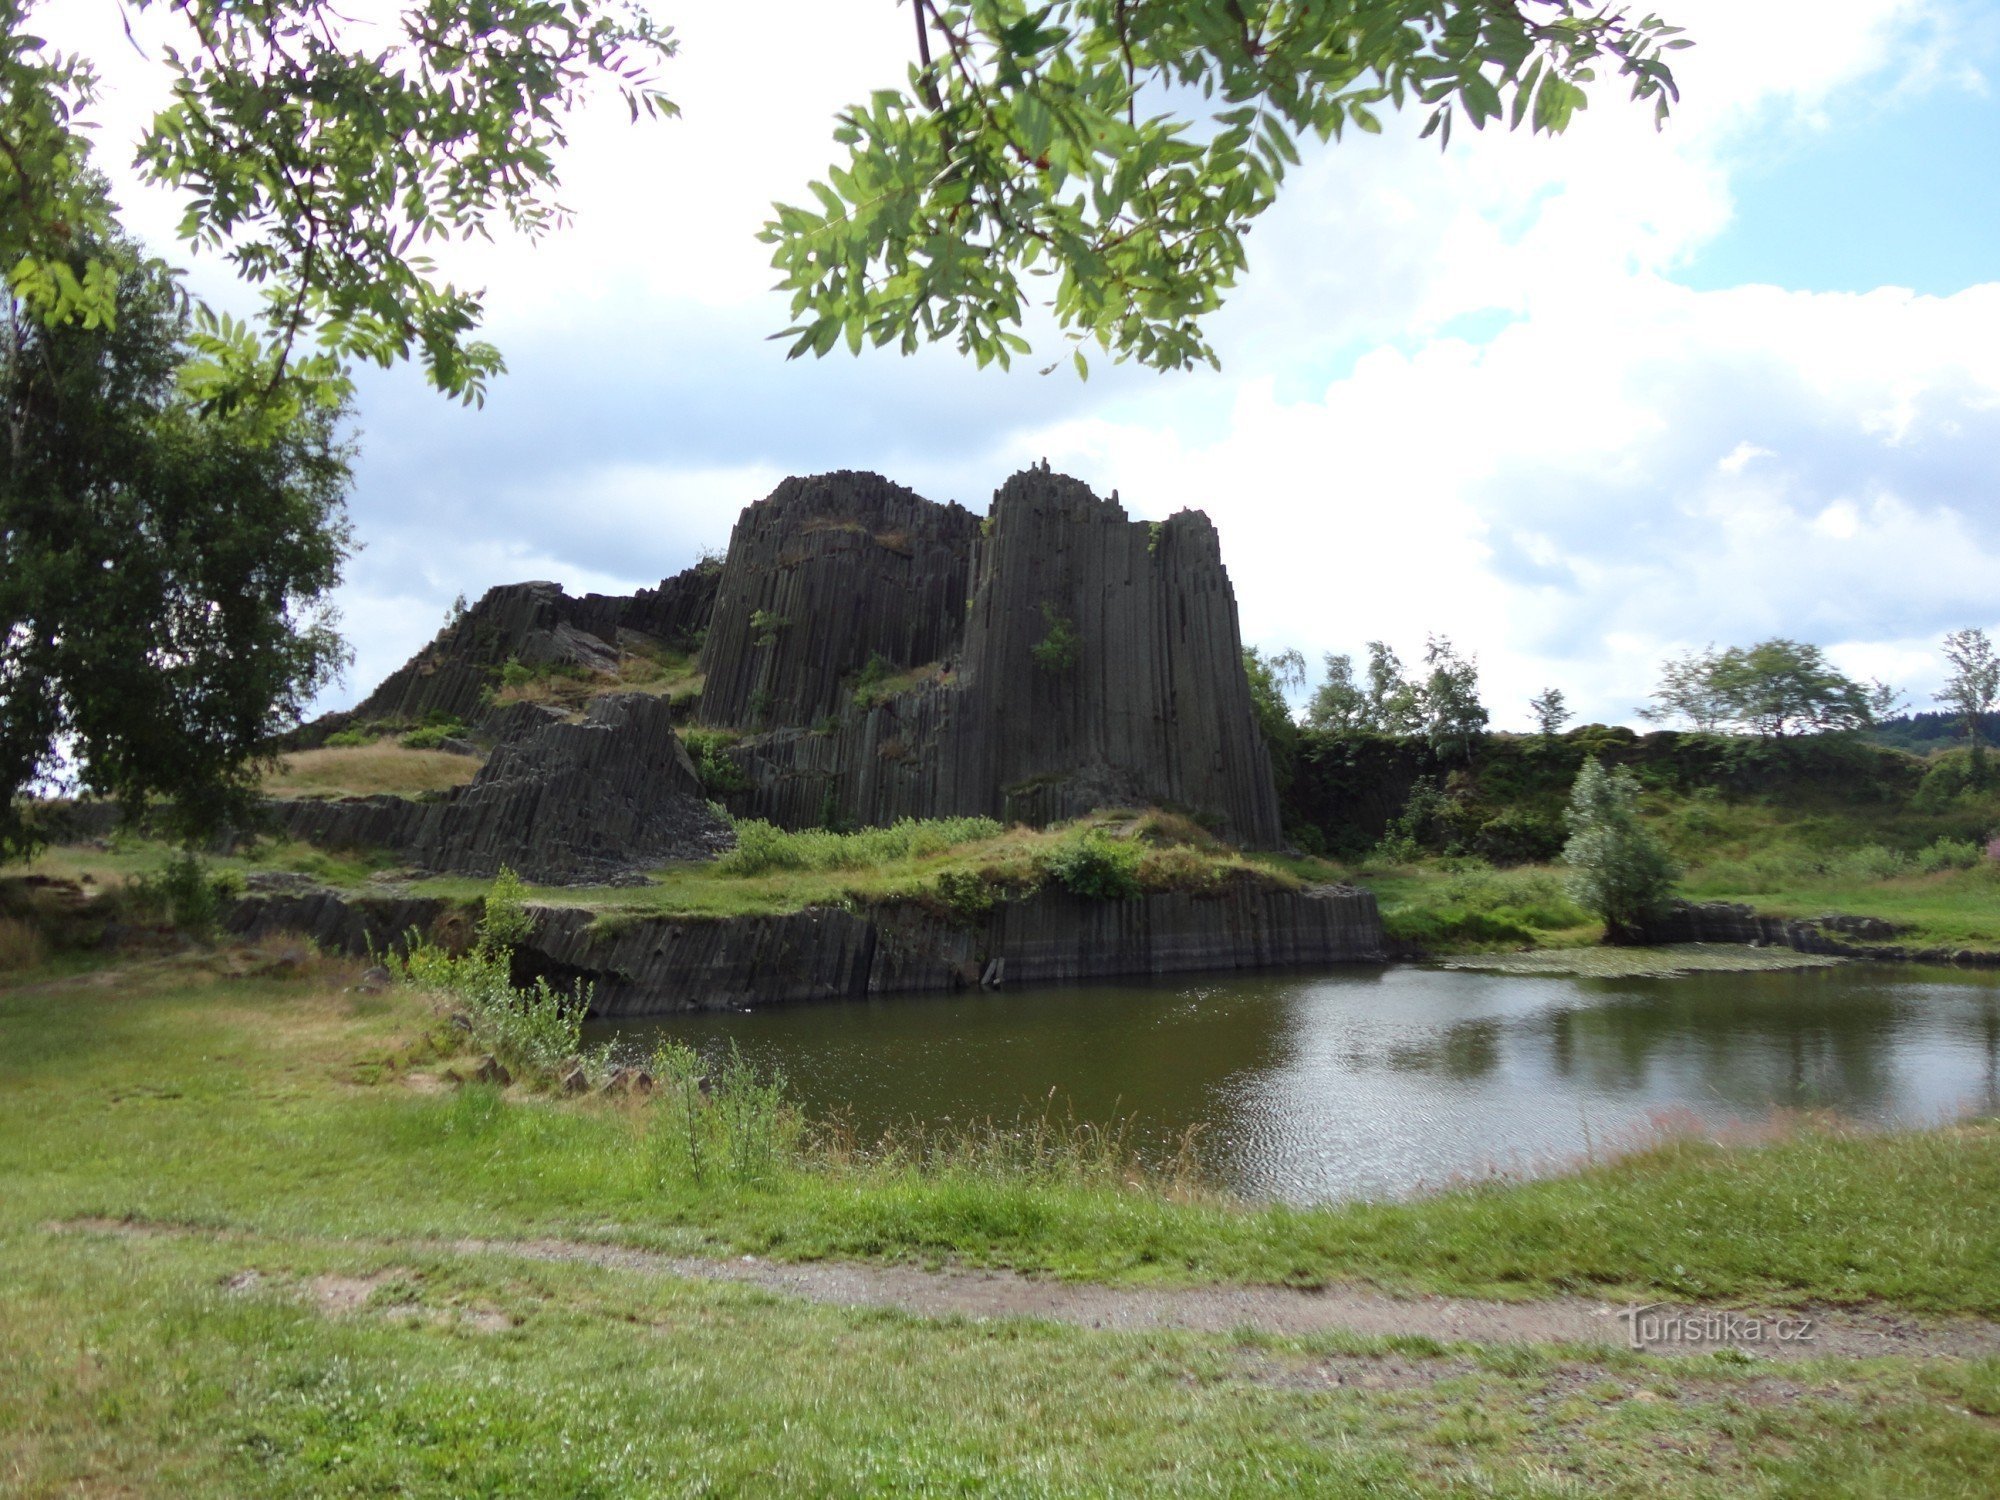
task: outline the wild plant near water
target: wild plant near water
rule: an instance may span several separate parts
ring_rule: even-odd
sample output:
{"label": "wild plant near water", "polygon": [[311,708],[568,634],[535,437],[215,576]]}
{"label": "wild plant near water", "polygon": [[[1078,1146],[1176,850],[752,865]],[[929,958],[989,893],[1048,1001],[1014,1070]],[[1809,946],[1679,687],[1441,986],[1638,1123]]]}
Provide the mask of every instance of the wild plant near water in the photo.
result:
{"label": "wild plant near water", "polygon": [[799,1163],[803,1129],[798,1116],[785,1100],[785,1081],[781,1073],[763,1073],[742,1057],[732,1043],[729,1054],[711,1070],[691,1047],[668,1040],[655,1049],[648,1064],[656,1089],[646,1133],[646,1145],[662,1183],[683,1177],[701,1186],[717,1181],[748,1185],[769,1178],[781,1167]]}
{"label": "wild plant near water", "polygon": [[564,1063],[581,1057],[581,1028],[592,999],[592,987],[585,982],[568,994],[557,990],[542,976],[523,989],[512,984],[512,953],[532,930],[532,919],[525,910],[524,887],[512,870],[503,866],[487,896],[473,948],[456,955],[412,931],[404,953],[387,957],[388,967],[404,983],[455,1002],[476,1043],[513,1071],[549,1080]]}

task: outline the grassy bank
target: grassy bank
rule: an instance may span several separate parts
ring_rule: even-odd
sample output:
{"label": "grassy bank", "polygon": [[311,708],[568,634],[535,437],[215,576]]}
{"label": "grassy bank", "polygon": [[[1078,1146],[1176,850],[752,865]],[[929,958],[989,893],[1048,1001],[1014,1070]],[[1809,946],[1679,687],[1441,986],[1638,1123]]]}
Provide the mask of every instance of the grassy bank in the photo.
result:
{"label": "grassy bank", "polygon": [[[1460,1191],[1417,1203],[1314,1210],[1251,1208],[1153,1187],[1088,1151],[871,1153],[802,1138],[740,1171],[719,1161],[697,1174],[661,1101],[438,1087],[432,1016],[411,993],[358,994],[352,971],[280,944],[0,981],[0,1424],[0,1486],[10,1493],[349,1494],[1391,1493],[1395,1492],[1972,1495],[2000,1462],[2000,1365],[1891,1362],[1787,1370],[1782,1397],[1756,1366],[1539,1349],[1455,1350],[1417,1341],[1127,1334],[808,1307],[737,1289],[451,1250],[448,1240],[563,1236],[709,1254],[945,1261],[1142,1282],[1373,1280],[1392,1287],[1516,1295],[1572,1289],[1626,1296],[1884,1301],[1912,1309],[2000,1312],[2000,1132],[1987,1123],[1888,1138],[1806,1129],[1752,1148],[1676,1142],[1562,1180]],[[194,1234],[101,1233],[90,1220],[196,1226]]]}
{"label": "grassy bank", "polygon": [[876,1155],[851,1144],[768,1156],[750,1176],[695,1172],[677,1135],[652,1131],[659,1106],[514,1097],[483,1086],[431,1093],[409,1081],[444,1064],[412,1049],[429,1018],[408,995],[354,996],[328,982],[256,977],[256,957],[208,961],[197,956],[10,989],[0,1003],[8,1044],[0,1075],[11,1106],[0,1121],[0,1188],[23,1221],[130,1215],[269,1230],[372,1235],[582,1231],[654,1246],[794,1256],[939,1257],[1101,1279],[1311,1282],[1357,1276],[1400,1286],[1479,1293],[1601,1289],[1641,1296],[1887,1298],[1907,1306],[2000,1313],[2000,1267],[1988,1249],[2000,1231],[2000,1134],[1984,1123],[1892,1138],[1809,1129],[1750,1151],[1677,1140],[1571,1178],[1455,1193],[1411,1203],[1318,1210],[1246,1209],[1197,1194],[1128,1190],[1129,1163],[1064,1149],[1037,1161],[1008,1150]]}

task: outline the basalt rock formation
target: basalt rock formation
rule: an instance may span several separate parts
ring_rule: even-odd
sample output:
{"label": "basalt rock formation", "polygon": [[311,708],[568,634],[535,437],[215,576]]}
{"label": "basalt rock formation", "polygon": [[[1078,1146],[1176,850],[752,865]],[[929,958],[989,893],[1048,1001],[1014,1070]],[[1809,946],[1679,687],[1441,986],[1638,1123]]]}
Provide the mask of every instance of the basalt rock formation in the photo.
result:
{"label": "basalt rock formation", "polygon": [[730,846],[734,834],[714,812],[673,726],[667,701],[639,693],[597,699],[579,724],[557,719],[495,749],[470,784],[422,801],[387,796],[333,801],[302,800],[272,805],[289,835],[331,847],[369,847],[393,850],[424,869],[487,876],[506,865],[530,881],[547,884],[617,883],[667,861],[708,857]]}
{"label": "basalt rock formation", "polygon": [[[551,583],[497,587],[338,723],[415,722],[440,713],[474,723],[495,759],[470,788],[419,814],[387,807],[289,811],[285,816],[304,836],[388,843],[440,869],[481,869],[550,836],[563,843],[535,862],[579,872],[607,866],[615,839],[640,836],[632,817],[610,817],[586,858],[570,834],[552,835],[543,792],[562,757],[595,740],[566,738],[546,705],[487,706],[504,664],[566,663],[615,683],[621,648],[639,637],[672,650],[700,644],[699,723],[721,735],[734,775],[720,780],[733,812],[795,828],[972,814],[1041,825],[1111,806],[1156,805],[1185,812],[1237,844],[1270,848],[1281,842],[1277,797],[1245,677],[1235,603],[1214,528],[1199,511],[1145,524],[1075,480],[1038,468],[1009,479],[982,520],[956,504],[936,504],[873,474],[844,472],[787,481],[739,518],[724,564],[691,570],[629,599],[568,596]],[[633,844],[625,867],[695,837],[692,825]],[[513,749],[539,756],[527,782]],[[307,743],[339,724],[323,719]]]}
{"label": "basalt rock formation", "polygon": [[783,482],[769,498],[747,507],[733,530],[701,659],[705,680],[700,711],[703,724],[751,729],[817,725],[852,701],[854,680],[875,660],[902,668],[940,661],[955,653],[963,634],[971,556],[980,531],[980,519],[956,504],[937,505],[874,474],[842,472]]}
{"label": "basalt rock formation", "polygon": [[[987,980],[1005,985],[1067,983],[1094,978],[1381,959],[1381,930],[1372,893],[1345,888],[1292,891],[1241,882],[1199,893],[1165,893],[1123,902],[1090,901],[1046,889],[969,918],[910,903],[860,909],[822,908],[781,915],[717,919],[637,915],[606,921],[576,908],[531,907],[532,932],[516,952],[516,980],[546,977],[560,986],[589,982],[594,1015],[629,1016],[962,988]],[[471,916],[445,902],[401,897],[350,897],[314,892],[241,899],[225,919],[230,931],[251,937],[272,930],[307,930],[326,947],[379,952],[397,945],[410,930],[465,939]]]}
{"label": "basalt rock formation", "polygon": [[1645,944],[1715,943],[1787,948],[1803,953],[1884,962],[1906,962],[1977,967],[2000,967],[2000,953],[1983,950],[1911,945],[1894,941],[1911,929],[1876,917],[1841,914],[1796,918],[1760,914],[1747,905],[1724,902],[1695,903],[1677,900],[1638,934]]}
{"label": "basalt rock formation", "polygon": [[[1161,523],[1132,522],[1115,500],[1101,500],[1075,479],[1035,469],[1015,476],[998,492],[975,552],[971,593],[954,615],[964,626],[945,641],[936,677],[876,706],[851,706],[832,731],[777,733],[746,742],[734,757],[751,782],[746,809],[787,826],[810,825],[831,809],[853,823],[886,823],[902,818],[974,813],[1042,825],[1110,806],[1159,805],[1189,811],[1235,842],[1274,847],[1280,840],[1279,812],[1269,762],[1250,702],[1234,600],[1213,526],[1199,512],[1183,512]],[[898,669],[923,665],[906,655],[890,661]]]}
{"label": "basalt rock formation", "polygon": [[616,670],[623,646],[635,638],[674,650],[691,650],[707,624],[715,602],[720,570],[710,565],[695,567],[631,596],[569,595],[553,582],[535,581],[495,586],[352,710],[322,717],[297,738],[301,746],[322,743],[327,735],[354,724],[413,725],[441,717],[477,724],[486,713],[494,681],[510,660],[530,668],[561,665],[602,673]]}

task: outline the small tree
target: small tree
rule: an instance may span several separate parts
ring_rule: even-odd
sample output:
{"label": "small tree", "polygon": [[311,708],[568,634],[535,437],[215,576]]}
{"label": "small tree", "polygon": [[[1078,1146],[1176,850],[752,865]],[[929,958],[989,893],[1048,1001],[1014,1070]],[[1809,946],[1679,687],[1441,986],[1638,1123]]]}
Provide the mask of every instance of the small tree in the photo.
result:
{"label": "small tree", "polygon": [[1548,687],[1541,695],[1530,700],[1530,707],[1543,737],[1552,740],[1560,733],[1564,724],[1574,717],[1572,711],[1567,708],[1565,696],[1559,688]]}
{"label": "small tree", "polygon": [[1974,786],[1983,785],[1985,766],[1981,731],[1982,721],[2000,698],[2000,659],[1984,629],[1969,628],[1949,633],[1944,640],[1944,654],[1952,671],[1936,700],[1954,711],[1969,741],[1969,776]]}
{"label": "small tree", "polygon": [[1419,694],[1424,734],[1434,752],[1442,756],[1469,757],[1472,745],[1489,723],[1489,714],[1479,700],[1477,660],[1460,657],[1447,637],[1427,637],[1426,662],[1429,672]]}
{"label": "small tree", "polygon": [[1368,698],[1354,680],[1352,656],[1328,654],[1324,658],[1326,677],[1313,694],[1306,711],[1306,724],[1315,730],[1338,733],[1365,728],[1368,723]]}
{"label": "small tree", "polygon": [[1266,656],[1256,647],[1247,647],[1242,654],[1254,712],[1268,748],[1275,777],[1281,791],[1290,785],[1295,761],[1298,730],[1286,693],[1304,686],[1307,668],[1302,653],[1292,649]]}
{"label": "small tree", "polygon": [[1748,647],[1689,654],[1665,665],[1654,703],[1639,712],[1649,720],[1684,719],[1701,731],[1728,725],[1774,740],[1799,732],[1848,730],[1868,727],[1897,695],[1884,684],[1865,685],[1836,670],[1819,647],[1779,637]]}
{"label": "small tree", "polygon": [[1573,898],[1604,921],[1609,942],[1640,941],[1647,921],[1661,912],[1679,874],[1662,843],[1642,824],[1638,812],[1639,784],[1627,767],[1608,771],[1594,758],[1585,764],[1575,781],[1565,819],[1570,832],[1562,857],[1571,868],[1567,886]]}
{"label": "small tree", "polygon": [[1383,641],[1372,641],[1366,646],[1369,654],[1368,679],[1364,711],[1364,727],[1386,734],[1411,734],[1422,730],[1424,717],[1421,690],[1404,676],[1401,658]]}
{"label": "small tree", "polygon": [[1640,717],[1652,722],[1683,721],[1698,732],[1714,731],[1725,715],[1716,695],[1712,680],[1717,654],[1712,646],[1699,653],[1689,652],[1662,665],[1660,681],[1652,702],[1638,710]]}

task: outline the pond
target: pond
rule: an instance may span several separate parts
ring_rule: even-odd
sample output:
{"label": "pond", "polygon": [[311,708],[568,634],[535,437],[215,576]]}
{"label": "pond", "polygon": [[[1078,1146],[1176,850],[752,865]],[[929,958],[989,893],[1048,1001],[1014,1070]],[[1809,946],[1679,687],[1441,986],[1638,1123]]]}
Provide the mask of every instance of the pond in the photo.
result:
{"label": "pond", "polygon": [[1783,1110],[1830,1110],[1865,1122],[1917,1124],[2000,1103],[2000,976],[1858,964],[1819,969],[1618,979],[1482,973],[1403,965],[878,999],[615,1023],[617,1035],[646,1047],[663,1034],[715,1054],[734,1044],[757,1065],[783,1070],[792,1096],[814,1115],[844,1114],[868,1137],[908,1120],[1012,1119],[1049,1106],[1094,1121],[1130,1119],[1140,1142],[1162,1151],[1192,1128],[1203,1167],[1228,1188],[1251,1197],[1301,1202],[1396,1196],[1494,1172],[1532,1175],[1615,1149],[1668,1122],[1755,1123]]}

